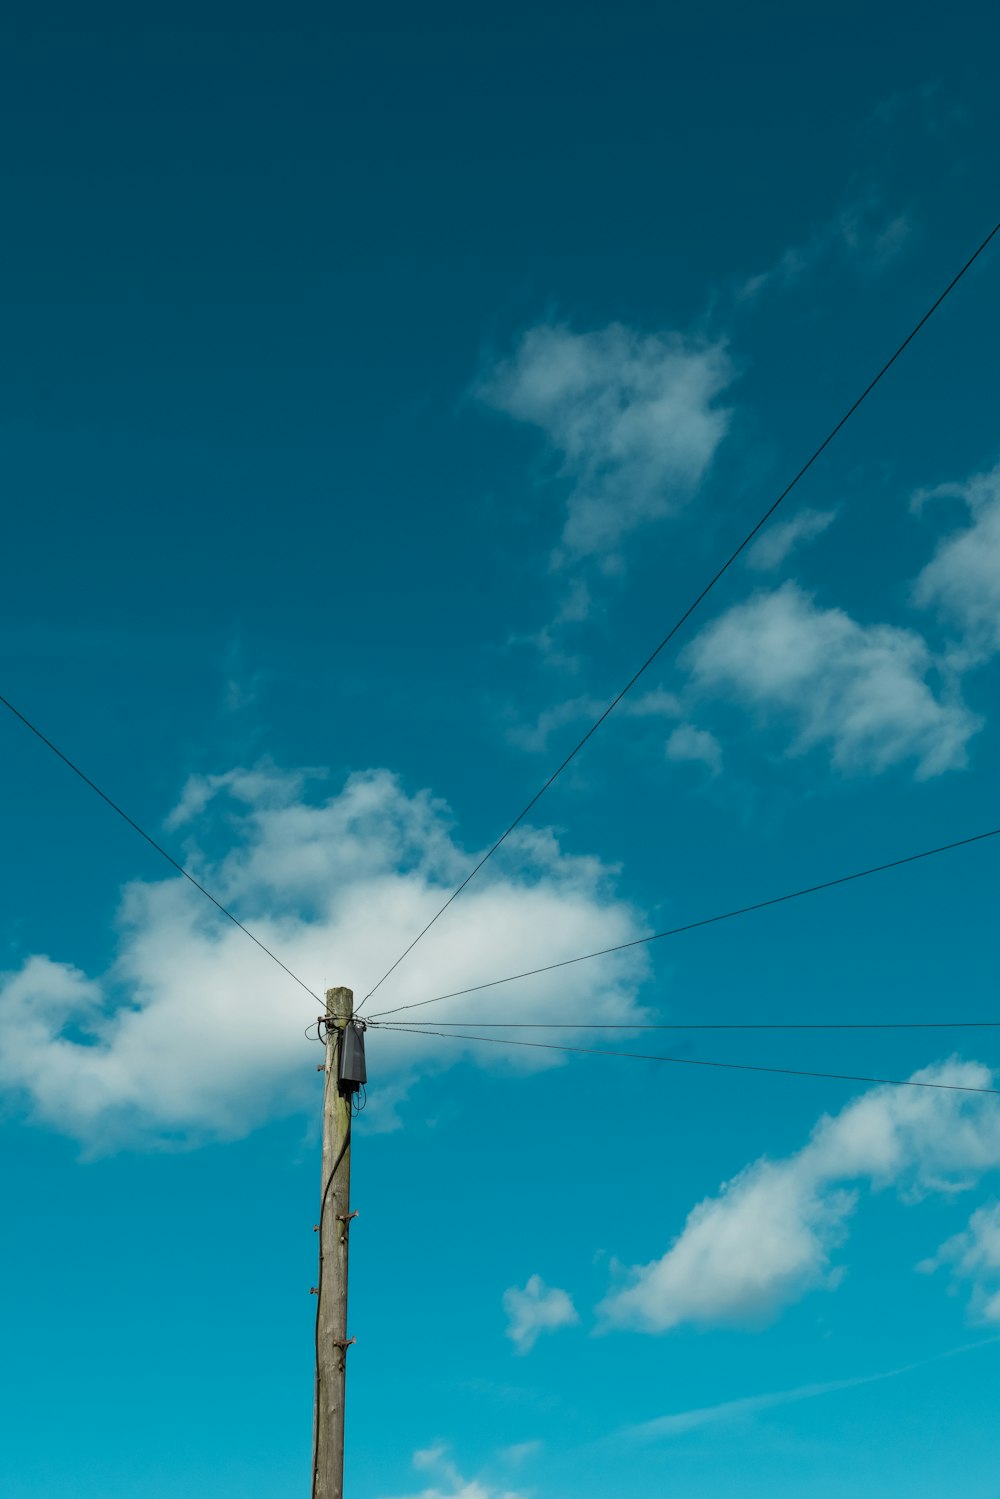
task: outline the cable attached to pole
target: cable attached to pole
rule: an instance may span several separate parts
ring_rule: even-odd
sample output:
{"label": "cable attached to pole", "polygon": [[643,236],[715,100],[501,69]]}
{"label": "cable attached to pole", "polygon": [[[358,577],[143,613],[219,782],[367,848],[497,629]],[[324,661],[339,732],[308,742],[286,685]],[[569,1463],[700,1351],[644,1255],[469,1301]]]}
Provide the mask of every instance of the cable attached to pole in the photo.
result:
{"label": "cable attached to pole", "polygon": [[302,988],[320,1003],[320,997],[224,905],[89,777],[33,723],[4,696],[0,694],[0,703],[34,735],[164,859],[277,965]]}
{"label": "cable attached to pole", "polygon": [[371,1016],[371,1022],[417,1008],[489,989],[658,941],[814,894],[980,842],[1000,836],[1000,827],[989,830],[813,885],[622,943],[430,998],[395,1007]]}
{"label": "cable attached to pole", "polygon": [[447,1032],[399,1025],[393,1028],[397,1033],[551,1051],[577,1055],[592,1055],[694,1067],[870,1084],[1000,1096],[1000,1089],[905,1079],[891,1078],[708,1060],[598,1048],[571,1046],[454,1032]]}
{"label": "cable attached to pole", "polygon": [[723,577],[891,368],[928,321],[1000,231],[999,221],[923,315],[779,495],[684,611],[634,674],[464,879],[362,1000],[359,1010],[403,961],[519,825],[558,777],[563,772]]}

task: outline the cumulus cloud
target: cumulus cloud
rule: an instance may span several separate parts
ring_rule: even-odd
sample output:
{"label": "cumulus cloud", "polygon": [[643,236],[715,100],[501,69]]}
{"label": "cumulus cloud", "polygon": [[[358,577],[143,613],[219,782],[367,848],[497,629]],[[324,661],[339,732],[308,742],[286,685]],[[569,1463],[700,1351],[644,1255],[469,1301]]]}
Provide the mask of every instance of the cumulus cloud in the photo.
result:
{"label": "cumulus cloud", "polygon": [[944,1265],[951,1265],[955,1275],[973,1283],[972,1310],[984,1322],[1000,1325],[1000,1203],[994,1202],[978,1209],[972,1214],[967,1229],[945,1242],[934,1257],[922,1263],[918,1268],[925,1273],[930,1273]]}
{"label": "cumulus cloud", "polygon": [[935,663],[924,639],[914,631],[881,624],[863,625],[839,608],[824,608],[791,580],[773,592],[762,592],[728,610],[698,635],[683,657],[699,690],[727,693],[746,704],[783,713],[799,730],[791,752],[799,754],[819,745],[828,745],[834,765],[845,771],[881,771],[905,761],[915,761],[918,780],[966,765],[968,741],[980,724],[952,689],[930,685]]}
{"label": "cumulus cloud", "polygon": [[703,763],[715,776],[721,771],[722,751],[720,743],[709,730],[700,729],[689,722],[677,726],[666,741],[665,752],[670,760]]}
{"label": "cumulus cloud", "polygon": [[503,1307],[508,1320],[506,1335],[515,1344],[517,1352],[523,1354],[529,1352],[541,1334],[578,1323],[579,1319],[571,1298],[566,1291],[546,1285],[539,1275],[535,1274],[529,1278],[524,1288],[510,1287],[503,1295]]}
{"label": "cumulus cloud", "polygon": [[1000,651],[1000,464],[990,471],[975,476],[963,484],[942,486],[916,496],[916,505],[923,505],[929,499],[944,496],[960,498],[967,504],[972,523],[943,539],[933,558],[918,576],[913,589],[914,602],[923,607],[936,606],[959,628],[962,638],[958,665],[975,665]]}
{"label": "cumulus cloud", "polygon": [[[51,956],[31,955],[16,972],[0,975],[0,1090],[25,1102],[33,1118],[101,1150],[125,1143],[239,1137],[266,1119],[315,1107],[315,1060],[301,1033],[319,1007],[183,879],[172,877],[129,884],[122,893],[115,958],[107,972],[94,976]],[[358,999],[430,918],[476,859],[456,841],[448,808],[424,791],[411,795],[384,769],[355,774],[335,794],[317,798],[311,777],[266,767],[191,780],[168,822],[177,834],[198,816],[199,844],[189,843],[186,853],[192,871],[316,992],[338,982],[354,986]],[[463,894],[461,907],[435,927],[367,1012],[459,988],[509,971],[512,950],[527,967],[639,936],[643,929],[634,911],[615,895],[610,871],[597,859],[567,856],[550,830],[529,829],[511,839],[511,855]],[[583,1012],[611,1021],[635,1018],[644,961],[626,953],[564,978],[544,975],[528,994],[512,987],[505,1004],[512,1019],[543,1007],[568,1019]],[[369,1037],[374,1118],[387,1097],[399,1097],[418,1072],[439,1069],[469,1055],[485,1066],[531,1071],[559,1056],[378,1032]],[[460,1001],[444,1001],[433,1013],[455,1019]]]}
{"label": "cumulus cloud", "polygon": [[768,526],[746,552],[746,564],[756,571],[771,571],[779,567],[798,546],[823,534],[835,518],[835,512],[805,508],[788,520]]}
{"label": "cumulus cloud", "polygon": [[430,1473],[432,1486],[421,1489],[418,1493],[394,1497],[394,1499],[526,1499],[525,1495],[479,1479],[468,1479],[463,1477],[449,1456],[447,1447],[442,1444],[416,1452],[413,1457],[413,1465],[417,1470]]}
{"label": "cumulus cloud", "polygon": [[561,460],[563,476],[571,482],[559,560],[596,556],[614,563],[623,540],[637,528],[678,510],[701,480],[727,430],[730,412],[715,403],[734,376],[724,345],[696,341],[677,334],[645,335],[616,323],[598,331],[575,333],[565,326],[543,325],[526,332],[512,357],[496,365],[480,383],[478,393],[485,402],[516,419],[540,428]]}
{"label": "cumulus cloud", "polygon": [[[757,1160],[692,1210],[678,1237],[662,1257],[628,1272],[625,1283],[608,1296],[599,1309],[604,1325],[660,1333],[685,1323],[741,1325],[757,1323],[815,1289],[835,1287],[843,1273],[834,1256],[845,1241],[861,1188],[894,1189],[905,1203],[929,1194],[961,1190],[1000,1165],[1000,1098],[987,1094],[923,1090],[883,1086],[871,1089],[835,1115],[821,1118],[804,1147],[788,1158]],[[914,1073],[913,1080],[987,1089],[993,1085],[992,1073],[982,1064],[954,1060]]]}
{"label": "cumulus cloud", "polygon": [[795,1300],[814,1287],[835,1282],[830,1273],[830,1251],[844,1239],[844,1223],[854,1206],[854,1195],[847,1192],[828,1194],[809,1178],[802,1179],[792,1165],[760,1161],[729,1183],[722,1197],[704,1201],[693,1210],[679,1238],[663,1258],[633,1273],[632,1283],[603,1303],[602,1312],[610,1324],[661,1333],[683,1322],[739,1324],[771,1316],[779,1306]]}

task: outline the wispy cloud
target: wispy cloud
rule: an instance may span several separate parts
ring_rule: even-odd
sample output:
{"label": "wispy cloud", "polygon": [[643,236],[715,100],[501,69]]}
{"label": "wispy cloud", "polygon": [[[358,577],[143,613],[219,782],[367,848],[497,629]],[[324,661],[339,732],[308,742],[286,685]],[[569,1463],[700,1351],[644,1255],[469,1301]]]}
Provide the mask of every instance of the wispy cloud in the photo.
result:
{"label": "wispy cloud", "polygon": [[561,1289],[547,1286],[536,1273],[530,1277],[523,1288],[509,1287],[503,1295],[503,1307],[508,1320],[506,1335],[514,1343],[518,1353],[525,1354],[533,1348],[540,1334],[577,1324],[579,1318],[569,1293]]}
{"label": "wispy cloud", "polygon": [[544,1445],[541,1440],[536,1439],[527,1441],[515,1443],[501,1449],[498,1455],[501,1460],[514,1467],[519,1467],[541,1453]]}
{"label": "wispy cloud", "polygon": [[782,565],[796,548],[824,533],[835,518],[835,511],[819,511],[805,507],[789,520],[768,526],[749,549],[746,555],[747,565],[755,571],[772,571]]}
{"label": "wispy cloud", "polygon": [[894,262],[910,240],[915,229],[909,214],[886,212],[879,193],[869,189],[855,193],[835,215],[817,228],[800,244],[788,247],[769,268],[749,277],[736,288],[737,301],[750,302],[769,292],[784,290],[797,284],[824,264],[840,259],[867,273],[878,272]]}
{"label": "wispy cloud", "polygon": [[715,775],[720,774],[722,763],[722,748],[717,738],[709,731],[688,723],[682,723],[673,730],[666,742],[665,751],[667,758],[679,762],[690,762],[703,764]]}
{"label": "wispy cloud", "polygon": [[543,710],[533,722],[519,722],[510,725],[507,730],[507,737],[510,743],[533,754],[547,751],[553,735],[568,725],[595,720],[603,711],[606,705],[593,697],[582,695],[555,704],[550,708]]}
{"label": "wispy cloud", "polygon": [[808,1384],[785,1390],[731,1400],[707,1407],[684,1410],[624,1428],[618,1435],[625,1438],[643,1442],[679,1436],[710,1426],[743,1422],[765,1411],[894,1379],[917,1371],[941,1361],[997,1344],[1000,1339],[991,1338],[949,1350],[925,1359],[889,1370],[840,1380]]}
{"label": "wispy cloud", "polygon": [[961,499],[967,507],[971,523],[952,532],[941,541],[934,556],[915,581],[913,595],[918,607],[937,607],[961,633],[953,658],[957,667],[967,669],[1000,652],[1000,465],[963,482],[921,491],[914,497],[914,508],[920,510],[930,500],[945,497]]}
{"label": "wispy cloud", "polygon": [[971,1282],[973,1287],[972,1309],[975,1315],[988,1323],[1000,1323],[1000,1203],[994,1202],[978,1208],[971,1216],[967,1229],[946,1241],[932,1258],[921,1263],[917,1268],[924,1273],[930,1273],[945,1265],[950,1265],[957,1277]]}
{"label": "wispy cloud", "polygon": [[[554,734],[559,730],[571,724],[582,724],[596,720],[607,707],[607,702],[587,695],[582,695],[556,704],[542,712],[534,722],[517,723],[509,727],[507,732],[510,742],[528,751],[539,752],[547,750]],[[648,721],[678,719],[685,711],[680,699],[673,693],[657,688],[625,697],[616,709],[617,717]]]}
{"label": "wispy cloud", "polygon": [[510,416],[541,429],[559,462],[559,473],[569,487],[561,545],[553,558],[557,563],[595,557],[610,569],[621,565],[621,544],[636,530],[679,509],[700,482],[728,428],[730,413],[716,402],[735,374],[724,344],[695,340],[676,333],[646,335],[616,323],[597,331],[578,333],[563,325],[542,324],[525,334],[511,357],[498,363],[483,376],[477,389],[481,400]]}
{"label": "wispy cloud", "polygon": [[526,1499],[526,1495],[480,1478],[467,1478],[462,1475],[450,1457],[448,1448],[441,1443],[433,1447],[416,1452],[413,1457],[413,1465],[418,1471],[430,1473],[432,1486],[423,1488],[417,1493],[393,1497],[393,1499]]}
{"label": "wispy cloud", "polygon": [[892,1378],[907,1370],[899,1369],[875,1375],[801,1386],[793,1389],[737,1399],[702,1408],[697,1408],[670,1414],[627,1428],[623,1434],[641,1441],[650,1441],[680,1435],[711,1425],[739,1422],[767,1410]]}

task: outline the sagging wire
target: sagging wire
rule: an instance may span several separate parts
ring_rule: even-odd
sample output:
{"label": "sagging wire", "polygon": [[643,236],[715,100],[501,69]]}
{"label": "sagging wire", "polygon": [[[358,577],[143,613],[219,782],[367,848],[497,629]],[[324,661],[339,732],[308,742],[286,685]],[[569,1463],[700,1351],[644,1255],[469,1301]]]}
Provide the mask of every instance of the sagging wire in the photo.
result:
{"label": "sagging wire", "polygon": [[390,1028],[398,1034],[402,1034],[551,1051],[555,1052],[621,1058],[682,1066],[757,1073],[869,1084],[1000,1096],[999,1088],[942,1083],[913,1079],[892,1078],[709,1060],[658,1054],[636,1053],[614,1049],[576,1046],[492,1036],[478,1036],[461,1032],[411,1028],[397,1025]]}
{"label": "sagging wire", "polygon": [[373,1020],[368,1022],[369,1028],[407,1031],[411,1028],[433,1024],[451,1029],[474,1027],[485,1030],[547,1030],[641,1032],[734,1031],[876,1031],[970,1029],[1000,1029],[1000,1020],[828,1022],[675,1022],[668,1023],[626,1022],[594,1022],[583,1020],[548,1022],[517,1020],[498,1022],[489,1022],[476,1019],[398,1022]]}
{"label": "sagging wire", "polygon": [[828,890],[1000,836],[999,827],[941,845],[773,897],[611,946],[492,980],[395,1007],[372,1015],[370,1021],[381,1020],[393,1015],[554,971],[690,932]]}

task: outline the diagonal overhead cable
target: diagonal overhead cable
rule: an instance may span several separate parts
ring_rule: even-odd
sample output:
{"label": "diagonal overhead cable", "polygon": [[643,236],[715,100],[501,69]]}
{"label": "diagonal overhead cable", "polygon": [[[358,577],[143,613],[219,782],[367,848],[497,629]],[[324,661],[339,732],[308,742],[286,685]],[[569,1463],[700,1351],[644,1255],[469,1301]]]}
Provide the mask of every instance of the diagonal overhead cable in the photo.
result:
{"label": "diagonal overhead cable", "polygon": [[321,998],[224,905],[96,784],[57,746],[4,696],[0,695],[0,705],[4,706],[138,834],[180,874],[214,905],[217,909],[302,988],[321,1004]]}
{"label": "diagonal overhead cable", "polygon": [[507,839],[656,659],[746,548],[887,373],[938,308],[962,279],[1000,230],[997,223],[847,410],[782,491],[675,622],[638,669],[513,820],[434,915],[386,971],[362,1001],[362,1005],[377,991]]}
{"label": "diagonal overhead cable", "polygon": [[452,998],[459,997],[651,943],[784,903],[926,859],[1000,835],[1000,827],[939,846],[767,899],[612,946],[427,999],[399,1006],[372,1016],[373,1021]]}
{"label": "diagonal overhead cable", "polygon": [[554,1051],[562,1053],[591,1055],[724,1070],[734,1070],[832,1080],[982,1094],[1000,1095],[1000,1089],[905,1079],[889,1078],[706,1060],[691,1058],[630,1052],[611,1049],[573,1046],[453,1032],[443,1032],[425,1028],[399,1026],[394,1027],[394,1033]]}

